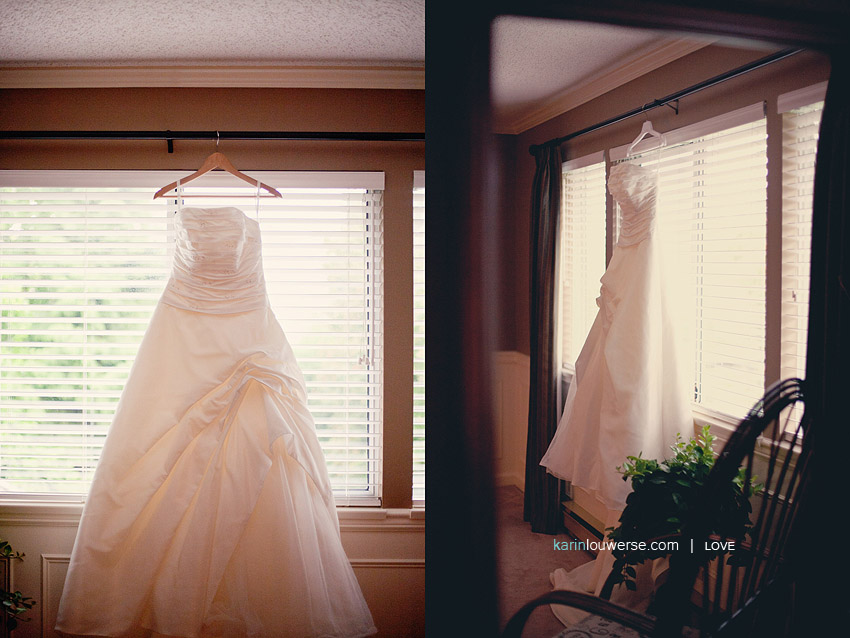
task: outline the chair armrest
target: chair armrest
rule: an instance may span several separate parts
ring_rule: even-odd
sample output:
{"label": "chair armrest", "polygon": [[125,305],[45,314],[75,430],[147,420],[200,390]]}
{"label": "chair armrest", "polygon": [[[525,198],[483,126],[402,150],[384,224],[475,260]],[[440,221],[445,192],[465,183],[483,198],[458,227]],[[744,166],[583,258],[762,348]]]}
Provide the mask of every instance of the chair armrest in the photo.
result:
{"label": "chair armrest", "polygon": [[501,638],[520,638],[524,626],[533,610],[539,606],[547,604],[562,604],[578,608],[614,621],[634,629],[643,634],[651,634],[655,626],[655,619],[604,599],[586,593],[564,590],[553,590],[534,599],[526,604],[511,617],[504,630]]}

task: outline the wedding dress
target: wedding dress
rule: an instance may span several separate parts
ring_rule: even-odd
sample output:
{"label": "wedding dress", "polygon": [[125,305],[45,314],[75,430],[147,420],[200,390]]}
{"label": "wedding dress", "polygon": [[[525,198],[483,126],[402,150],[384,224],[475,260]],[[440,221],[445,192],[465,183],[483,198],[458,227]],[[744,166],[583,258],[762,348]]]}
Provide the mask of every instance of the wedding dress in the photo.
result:
{"label": "wedding dress", "polygon": [[563,414],[551,444],[540,462],[550,473],[592,493],[612,512],[621,512],[631,488],[616,468],[623,465],[629,455],[660,459],[667,457],[678,432],[686,439],[692,434],[690,368],[685,365],[686,314],[680,301],[686,290],[670,288],[656,230],[656,174],[652,169],[621,162],[611,168],[607,187],[621,208],[621,224],[618,241],[606,272],[601,279],[601,292],[597,302],[599,310],[576,362],[574,379],[569,387]]}
{"label": "wedding dress", "polygon": [[259,224],[234,207],[211,209],[183,208],[174,216],[177,237],[171,277],[156,308],[119,402],[81,519],[60,604],[56,629],[71,635],[212,637],[365,636],[377,631],[339,537],[339,525],[326,466],[306,400],[304,380],[288,342],[269,305],[262,268]]}

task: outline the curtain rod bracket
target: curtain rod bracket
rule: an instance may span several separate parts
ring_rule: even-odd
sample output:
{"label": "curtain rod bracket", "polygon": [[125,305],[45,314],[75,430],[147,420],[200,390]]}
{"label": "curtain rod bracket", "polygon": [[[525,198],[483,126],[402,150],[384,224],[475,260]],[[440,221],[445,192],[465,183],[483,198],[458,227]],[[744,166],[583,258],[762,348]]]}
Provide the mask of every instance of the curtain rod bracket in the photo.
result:
{"label": "curtain rod bracket", "polygon": [[[174,150],[173,143],[173,138],[168,138],[166,139],[167,143],[167,151],[169,154],[173,154]],[[166,130],[166,133],[170,133],[170,130]]]}
{"label": "curtain rod bracket", "polygon": [[675,102],[675,106],[669,102],[667,102],[664,104],[674,110],[676,115],[680,114],[679,113],[679,99],[676,99],[672,101]]}

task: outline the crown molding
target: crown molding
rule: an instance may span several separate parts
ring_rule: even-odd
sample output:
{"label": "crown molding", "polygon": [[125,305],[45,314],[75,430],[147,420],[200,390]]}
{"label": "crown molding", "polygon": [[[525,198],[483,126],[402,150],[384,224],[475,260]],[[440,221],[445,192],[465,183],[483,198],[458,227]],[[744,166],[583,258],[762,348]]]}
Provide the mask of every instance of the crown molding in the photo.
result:
{"label": "crown molding", "polygon": [[183,87],[315,88],[373,89],[408,89],[423,90],[425,86],[425,70],[423,66],[391,66],[122,66],[14,67],[0,68],[0,88],[10,89],[73,88]]}
{"label": "crown molding", "polygon": [[711,40],[676,39],[642,49],[626,59],[623,63],[571,86],[532,106],[494,113],[495,132],[515,135],[530,129],[665,65],[711,44]]}

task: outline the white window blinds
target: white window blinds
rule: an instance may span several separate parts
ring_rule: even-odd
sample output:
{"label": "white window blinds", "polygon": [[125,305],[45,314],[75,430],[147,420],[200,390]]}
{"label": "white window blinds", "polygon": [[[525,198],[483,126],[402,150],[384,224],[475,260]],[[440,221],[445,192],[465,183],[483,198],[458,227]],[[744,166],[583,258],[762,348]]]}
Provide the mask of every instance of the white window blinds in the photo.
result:
{"label": "white window blinds", "polygon": [[[152,200],[153,190],[183,174],[160,172],[0,172],[0,464],[0,492],[85,494],[108,427],[140,340],[169,273],[171,241],[169,215],[175,200]],[[381,174],[266,173],[258,176],[283,192],[283,200],[262,199],[260,210],[265,272],[270,300],[306,376],[310,405],[339,503],[378,503],[380,495],[382,401],[382,271]],[[209,175],[186,191],[201,191],[214,197],[188,200],[193,206],[222,205],[216,195],[242,196],[226,201],[254,216],[253,188],[242,189],[232,177]]]}
{"label": "white window blinds", "polygon": [[[694,379],[695,402],[704,409],[741,418],[763,394],[765,374],[766,268],[766,128],[762,105],[758,104],[727,115],[667,133],[668,147],[649,151],[634,160],[659,171],[658,212],[660,226],[679,239],[678,246],[688,267],[695,298],[693,305],[696,348]],[[612,150],[612,158],[623,158],[624,148]]]}
{"label": "white window blinds", "polygon": [[414,324],[413,329],[414,348],[413,355],[413,402],[413,504],[423,504],[425,500],[425,280],[425,180],[424,171],[415,171],[414,176],[413,207],[413,303]]}
{"label": "white window blinds", "polygon": [[12,178],[0,187],[0,310],[0,485],[3,492],[45,492],[86,493],[109,425],[136,351],[169,270],[170,223],[163,201],[152,201],[151,192],[145,188],[97,186],[10,186],[29,182]]}
{"label": "white window blinds", "polygon": [[598,311],[596,300],[600,292],[600,280],[606,268],[606,184],[605,165],[602,154],[598,153],[564,165],[562,175],[562,200],[560,226],[560,301],[561,349],[562,363],[569,367],[575,363]]}
{"label": "white window blinds", "polygon": [[781,378],[797,377],[804,378],[807,340],[812,212],[815,160],[823,101],[791,109],[782,114],[783,128],[782,283],[781,370]]}

